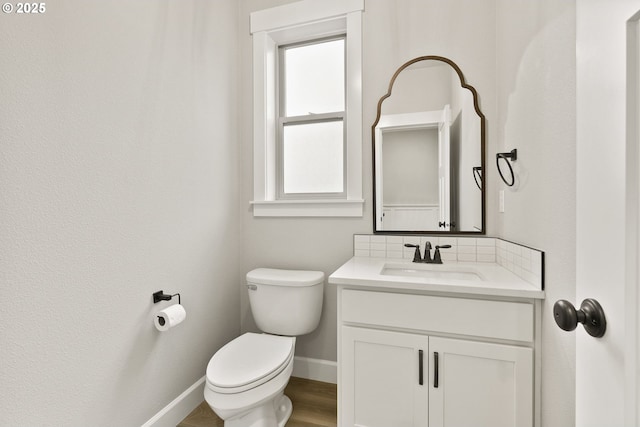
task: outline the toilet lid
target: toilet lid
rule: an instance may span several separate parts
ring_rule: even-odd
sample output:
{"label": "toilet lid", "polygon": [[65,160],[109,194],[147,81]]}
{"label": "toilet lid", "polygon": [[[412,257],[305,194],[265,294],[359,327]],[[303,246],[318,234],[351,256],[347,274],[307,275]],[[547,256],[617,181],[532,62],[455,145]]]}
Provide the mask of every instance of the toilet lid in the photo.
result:
{"label": "toilet lid", "polygon": [[293,356],[295,339],[296,338],[264,334],[246,333],[228,343],[215,353],[208,365],[206,373],[207,380],[216,387],[234,389],[241,388],[246,389],[248,385],[256,386],[265,382],[280,372]]}
{"label": "toilet lid", "polygon": [[289,270],[266,268],[257,268],[247,273],[246,277],[247,283],[252,284],[287,286],[313,286],[324,282],[324,273],[320,271]]}

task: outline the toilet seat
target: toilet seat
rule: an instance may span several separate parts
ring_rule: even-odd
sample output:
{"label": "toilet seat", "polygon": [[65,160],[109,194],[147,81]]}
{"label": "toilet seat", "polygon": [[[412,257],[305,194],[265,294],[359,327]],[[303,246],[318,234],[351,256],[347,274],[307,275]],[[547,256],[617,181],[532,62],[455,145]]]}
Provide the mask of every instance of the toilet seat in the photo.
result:
{"label": "toilet seat", "polygon": [[290,337],[251,333],[245,333],[227,344],[214,354],[207,367],[206,374],[207,387],[216,392],[226,394],[236,394],[260,386],[275,377],[287,367],[294,355],[295,337]]}

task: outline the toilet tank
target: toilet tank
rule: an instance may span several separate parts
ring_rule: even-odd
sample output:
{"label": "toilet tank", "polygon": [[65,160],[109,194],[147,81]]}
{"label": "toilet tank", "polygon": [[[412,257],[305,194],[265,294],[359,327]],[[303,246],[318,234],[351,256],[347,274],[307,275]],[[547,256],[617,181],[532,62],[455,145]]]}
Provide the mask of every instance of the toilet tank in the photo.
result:
{"label": "toilet tank", "polygon": [[309,333],[316,329],[320,319],[323,301],[324,273],[317,271],[291,270],[264,268],[258,268],[247,273],[246,280],[251,310],[257,326],[264,332],[278,335],[295,336]]}

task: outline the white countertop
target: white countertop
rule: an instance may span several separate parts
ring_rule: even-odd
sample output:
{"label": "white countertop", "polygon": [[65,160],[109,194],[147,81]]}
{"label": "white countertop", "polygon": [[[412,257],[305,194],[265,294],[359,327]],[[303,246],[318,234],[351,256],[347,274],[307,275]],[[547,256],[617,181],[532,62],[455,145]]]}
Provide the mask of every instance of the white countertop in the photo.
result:
{"label": "white countertop", "polygon": [[[413,263],[409,261],[396,259],[361,257],[353,257],[329,276],[328,283],[338,285],[347,285],[351,288],[378,288],[388,290],[410,291],[424,293],[448,293],[493,296],[525,298],[544,299],[544,291],[538,288],[496,263],[468,262],[446,262],[441,265]],[[410,277],[397,275],[381,274],[385,266],[403,267],[409,270],[413,268],[417,269],[426,268],[433,270],[455,270],[476,272],[480,279],[476,280],[470,280],[447,277]]]}

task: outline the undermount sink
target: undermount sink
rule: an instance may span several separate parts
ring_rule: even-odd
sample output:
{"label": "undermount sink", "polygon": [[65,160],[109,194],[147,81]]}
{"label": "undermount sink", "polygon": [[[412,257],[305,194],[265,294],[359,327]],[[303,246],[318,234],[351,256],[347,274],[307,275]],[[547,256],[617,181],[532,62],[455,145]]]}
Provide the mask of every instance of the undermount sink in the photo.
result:
{"label": "undermount sink", "polygon": [[472,267],[466,267],[441,264],[425,264],[413,263],[409,264],[403,263],[386,263],[381,271],[381,275],[408,277],[417,277],[439,279],[478,281],[484,280]]}

